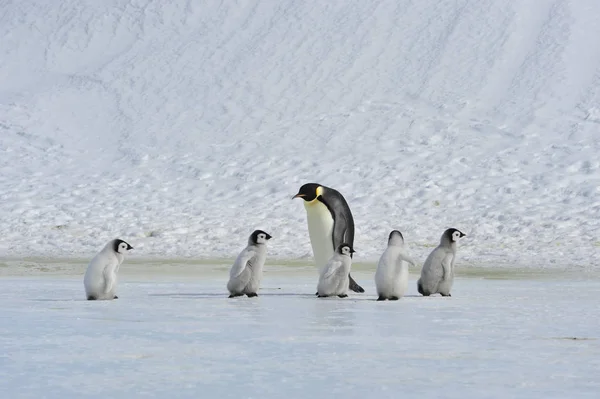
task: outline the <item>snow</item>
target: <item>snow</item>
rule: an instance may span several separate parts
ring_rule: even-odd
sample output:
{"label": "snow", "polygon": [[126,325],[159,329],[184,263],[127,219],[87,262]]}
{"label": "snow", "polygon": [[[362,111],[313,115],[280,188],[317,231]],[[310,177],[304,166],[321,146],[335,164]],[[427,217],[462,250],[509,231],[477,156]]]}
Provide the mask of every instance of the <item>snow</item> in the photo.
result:
{"label": "snow", "polygon": [[[299,398],[332,396],[354,398],[376,397],[463,398],[595,398],[600,387],[597,371],[600,365],[597,307],[600,278],[579,278],[559,273],[548,273],[543,277],[532,276],[488,279],[476,275],[458,278],[451,298],[416,296],[416,275],[411,274],[407,297],[395,302],[376,302],[372,271],[355,271],[355,278],[367,288],[367,294],[352,294],[346,299],[317,299],[314,295],[316,272],[312,266],[270,265],[266,270],[259,298],[227,299],[224,264],[207,264],[202,268],[182,263],[148,264],[125,261],[116,301],[85,301],[80,273],[85,264],[45,262],[56,272],[46,272],[29,262],[29,272],[13,272],[0,279],[0,371],[0,391],[3,397],[35,398],[44,397],[128,398],[137,397]],[[165,269],[180,271],[165,276]]]}
{"label": "snow", "polygon": [[274,235],[268,255],[275,259],[304,259],[311,255],[302,201],[291,199],[301,184],[312,181],[336,188],[346,196],[356,219],[356,261],[374,262],[383,251],[389,230],[401,229],[413,257],[424,260],[446,227],[456,227],[468,235],[459,249],[459,261],[470,265],[597,269],[600,258],[600,135],[600,23],[600,4],[597,0],[545,1],[512,0],[332,1],[181,1],[123,0],[53,2],[33,0],[4,3],[0,22],[0,256],[91,257],[111,238],[122,237],[136,248],[136,257],[233,258],[256,227]]}
{"label": "snow", "polygon": [[[599,390],[600,342],[597,313],[600,284],[600,3],[596,0],[421,0],[239,1],[149,0],[59,1],[29,0],[3,2],[0,22],[0,397],[125,398],[137,397],[300,398],[328,396],[354,398],[597,398]],[[317,280],[302,201],[290,199],[306,182],[316,182],[341,190],[353,212],[357,229],[352,274],[367,291],[344,300],[314,298]],[[458,246],[455,284],[451,298],[417,296],[415,285],[421,265],[448,226],[468,234]],[[257,227],[272,234],[260,297],[228,300],[225,285],[230,264]],[[85,301],[82,278],[88,261],[107,241],[118,236],[136,248],[121,267],[118,301]],[[408,296],[397,302],[375,302],[374,268],[392,229],[402,230],[409,255],[420,265],[411,269]]]}

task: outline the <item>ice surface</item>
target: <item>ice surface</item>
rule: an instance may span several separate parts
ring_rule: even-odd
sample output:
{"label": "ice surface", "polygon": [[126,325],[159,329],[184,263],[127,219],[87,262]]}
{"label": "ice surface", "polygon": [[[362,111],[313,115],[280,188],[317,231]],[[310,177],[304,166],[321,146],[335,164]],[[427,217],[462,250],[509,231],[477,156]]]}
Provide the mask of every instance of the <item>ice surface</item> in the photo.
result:
{"label": "ice surface", "polygon": [[583,279],[556,274],[542,278],[518,278],[515,272],[506,278],[458,277],[451,298],[416,296],[415,275],[411,275],[408,296],[397,302],[375,302],[373,271],[356,271],[355,276],[369,294],[352,294],[349,299],[315,299],[316,270],[292,267],[267,266],[259,298],[226,299],[226,276],[222,265],[177,265],[187,273],[160,275],[129,270],[122,276],[118,301],[85,301],[82,282],[74,264],[62,266],[72,272],[57,276],[37,269],[37,273],[0,278],[0,396],[8,398],[107,398],[159,397],[186,398],[311,398],[334,397],[361,398],[596,398],[600,388],[600,326],[597,315],[600,280],[597,276]]}

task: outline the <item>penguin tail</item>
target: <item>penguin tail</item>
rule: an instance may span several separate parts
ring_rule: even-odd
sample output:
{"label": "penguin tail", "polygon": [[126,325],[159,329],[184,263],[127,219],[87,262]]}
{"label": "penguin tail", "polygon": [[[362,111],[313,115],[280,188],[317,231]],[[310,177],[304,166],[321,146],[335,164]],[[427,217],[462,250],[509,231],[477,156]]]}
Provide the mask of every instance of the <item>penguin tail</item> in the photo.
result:
{"label": "penguin tail", "polygon": [[360,293],[364,293],[364,289],[354,280],[350,274],[349,275],[349,289],[353,291],[354,292]]}

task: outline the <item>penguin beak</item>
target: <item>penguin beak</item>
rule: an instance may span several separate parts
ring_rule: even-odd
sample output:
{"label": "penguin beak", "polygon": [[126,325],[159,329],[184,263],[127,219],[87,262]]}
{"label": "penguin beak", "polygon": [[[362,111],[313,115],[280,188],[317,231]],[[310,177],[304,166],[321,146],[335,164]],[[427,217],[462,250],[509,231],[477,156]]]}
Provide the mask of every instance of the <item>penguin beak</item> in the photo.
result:
{"label": "penguin beak", "polygon": [[305,197],[305,194],[297,193],[299,194],[294,195],[292,198],[292,199]]}
{"label": "penguin beak", "polygon": [[266,240],[269,240],[273,237],[271,235],[267,234],[266,235]]}
{"label": "penguin beak", "polygon": [[461,238],[466,236],[467,235],[461,232],[460,238],[461,236]]}
{"label": "penguin beak", "polygon": [[356,251],[354,249],[350,249],[350,253],[355,253]]}

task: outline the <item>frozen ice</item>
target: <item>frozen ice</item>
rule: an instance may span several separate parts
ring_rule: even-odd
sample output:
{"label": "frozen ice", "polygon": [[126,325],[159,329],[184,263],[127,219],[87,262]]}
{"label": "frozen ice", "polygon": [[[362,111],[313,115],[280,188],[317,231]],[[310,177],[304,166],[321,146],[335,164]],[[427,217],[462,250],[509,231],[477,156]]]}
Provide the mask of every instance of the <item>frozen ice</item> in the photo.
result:
{"label": "frozen ice", "polygon": [[40,272],[7,276],[0,279],[0,367],[3,376],[0,387],[3,397],[34,398],[44,397],[129,398],[136,397],[303,398],[310,397],[387,398],[408,397],[431,398],[595,398],[599,390],[600,342],[597,299],[600,286],[598,275],[578,278],[560,273],[539,277],[516,272],[494,277],[483,272],[457,278],[451,298],[421,297],[416,292],[416,275],[411,274],[407,297],[395,302],[376,302],[372,269],[352,273],[368,292],[343,299],[317,299],[314,294],[318,274],[313,267],[267,267],[259,297],[228,299],[225,287],[227,275],[223,266],[173,264],[186,273],[168,274],[141,273],[142,265],[122,277],[118,301],[85,301],[80,273],[74,266],[62,266],[67,272],[59,274]]}

